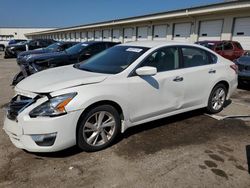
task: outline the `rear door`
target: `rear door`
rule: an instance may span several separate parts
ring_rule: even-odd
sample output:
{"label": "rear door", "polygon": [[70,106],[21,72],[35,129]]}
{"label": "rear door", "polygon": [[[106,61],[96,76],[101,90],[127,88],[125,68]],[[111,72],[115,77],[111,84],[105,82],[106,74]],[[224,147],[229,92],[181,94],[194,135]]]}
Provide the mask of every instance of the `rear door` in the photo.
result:
{"label": "rear door", "polygon": [[182,60],[182,74],[180,75],[183,79],[183,83],[184,85],[183,90],[185,91],[184,96],[182,109],[189,108],[200,106],[206,102],[208,93],[210,93],[211,83],[213,83],[214,76],[216,73],[216,69],[213,63],[216,63],[216,58],[214,59],[209,55],[210,53],[200,48],[187,46],[182,46],[181,51],[183,56]]}

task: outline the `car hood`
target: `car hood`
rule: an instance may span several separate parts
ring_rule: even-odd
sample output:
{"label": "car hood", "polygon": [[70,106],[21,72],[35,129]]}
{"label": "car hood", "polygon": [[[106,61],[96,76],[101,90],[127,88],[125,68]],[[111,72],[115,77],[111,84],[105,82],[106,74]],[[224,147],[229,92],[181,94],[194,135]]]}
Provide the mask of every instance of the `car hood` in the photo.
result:
{"label": "car hood", "polygon": [[16,47],[25,46],[27,44],[20,44],[16,43],[18,44],[12,44],[7,46],[8,48],[12,47]]}
{"label": "car hood", "polygon": [[27,51],[19,53],[19,55],[17,56],[21,57],[29,55],[38,54],[40,54],[49,52],[49,50],[41,48],[40,49],[32,50]]}
{"label": "car hood", "polygon": [[73,65],[68,65],[70,66],[66,66],[45,70],[32,75],[26,78],[22,81],[16,86],[16,89],[30,92],[39,93],[49,93],[55,91],[81,85],[92,84],[101,82],[105,80],[108,76],[108,74],[92,73],[94,72],[83,71],[73,67]]}
{"label": "car hood", "polygon": [[30,54],[32,55],[28,58],[31,60],[32,59],[40,60],[49,59],[51,58],[54,59],[60,57],[65,57],[65,58],[69,55],[64,51],[60,52],[53,52],[38,54]]}

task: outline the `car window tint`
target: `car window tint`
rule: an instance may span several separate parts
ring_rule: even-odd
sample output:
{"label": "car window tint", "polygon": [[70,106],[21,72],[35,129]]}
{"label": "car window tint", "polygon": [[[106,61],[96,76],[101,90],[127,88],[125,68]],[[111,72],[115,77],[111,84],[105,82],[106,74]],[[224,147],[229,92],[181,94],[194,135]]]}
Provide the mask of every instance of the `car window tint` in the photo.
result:
{"label": "car window tint", "polygon": [[85,53],[88,53],[92,55],[96,54],[106,49],[106,47],[104,43],[102,43],[98,44],[92,45],[86,48]]}
{"label": "car window tint", "polygon": [[210,64],[209,61],[209,59],[206,51],[204,50],[192,47],[182,47],[183,60],[183,64],[184,68],[200,66]]}
{"label": "car window tint", "polygon": [[223,50],[223,45],[224,44],[221,43],[217,44],[215,49],[216,51],[220,51]]}
{"label": "car window tint", "polygon": [[213,64],[217,63],[217,58],[218,60],[217,56],[211,53],[207,52],[209,55],[210,56],[211,64]]}
{"label": "car window tint", "polygon": [[224,44],[224,50],[233,50],[233,45],[229,42],[225,43]]}
{"label": "car window tint", "polygon": [[160,72],[172,70],[179,68],[179,57],[178,48],[174,47],[165,47],[167,48],[162,48],[154,52],[146,58],[140,66],[142,67],[144,66],[148,66],[155,67],[157,70],[157,72]]}
{"label": "car window tint", "polygon": [[234,43],[238,49],[243,49],[240,43],[236,42]]}

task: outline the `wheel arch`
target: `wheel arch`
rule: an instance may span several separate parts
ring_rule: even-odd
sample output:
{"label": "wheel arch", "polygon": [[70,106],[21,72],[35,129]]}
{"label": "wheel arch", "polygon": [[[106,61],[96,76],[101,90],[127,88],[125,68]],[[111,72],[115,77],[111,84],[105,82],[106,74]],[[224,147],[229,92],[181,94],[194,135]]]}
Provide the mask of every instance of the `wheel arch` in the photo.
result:
{"label": "wheel arch", "polygon": [[101,100],[99,101],[93,102],[93,103],[88,105],[83,111],[80,116],[77,122],[76,133],[77,134],[80,124],[80,122],[84,115],[93,108],[94,108],[101,105],[109,105],[115,108],[119,114],[122,121],[123,119],[124,121],[124,111],[121,106],[121,104],[120,106],[117,102],[110,100]]}
{"label": "wheel arch", "polygon": [[222,80],[218,82],[214,85],[214,86],[211,91],[219,84],[223,84],[226,88],[228,92],[229,89],[229,84],[226,80]]}
{"label": "wheel arch", "polygon": [[225,80],[221,80],[217,82],[216,82],[210,90],[210,92],[207,97],[207,101],[206,106],[208,105],[210,95],[213,90],[218,84],[222,84],[226,87],[227,91],[227,95],[228,97],[229,86],[230,88],[229,82]]}

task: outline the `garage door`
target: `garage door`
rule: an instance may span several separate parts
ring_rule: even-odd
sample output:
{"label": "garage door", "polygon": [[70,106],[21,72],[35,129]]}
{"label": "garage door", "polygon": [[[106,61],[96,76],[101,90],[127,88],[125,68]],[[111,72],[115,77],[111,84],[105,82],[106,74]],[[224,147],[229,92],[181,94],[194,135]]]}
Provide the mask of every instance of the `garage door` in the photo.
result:
{"label": "garage door", "polygon": [[95,33],[95,39],[93,40],[97,41],[101,41],[102,39],[102,35],[100,30],[96,30]]}
{"label": "garage door", "polygon": [[236,18],[235,20],[233,36],[232,40],[240,42],[244,50],[250,50],[250,17],[245,17],[247,18]]}
{"label": "garage door", "polygon": [[120,30],[118,29],[113,29],[112,36],[112,41],[116,42],[120,42]]}
{"label": "garage door", "polygon": [[71,32],[70,36],[70,40],[73,41],[75,41],[75,32]]}
{"label": "garage door", "polygon": [[94,33],[92,31],[88,31],[87,35],[88,41],[90,41],[94,40]]}
{"label": "garage door", "polygon": [[124,44],[126,42],[133,41],[133,28],[125,28],[124,31]]}
{"label": "garage door", "polygon": [[111,31],[109,30],[103,30],[103,41],[110,41],[111,39]]}
{"label": "garage door", "polygon": [[148,38],[148,27],[146,26],[144,27],[138,27],[137,30],[137,40],[140,41],[147,40]]}
{"label": "garage door", "polygon": [[76,32],[76,41],[80,41],[80,32]]}
{"label": "garage door", "polygon": [[67,33],[66,38],[67,41],[70,41],[70,33]]}
{"label": "garage door", "polygon": [[211,21],[204,21],[200,22],[199,40],[199,41],[210,40],[219,40],[221,39],[221,35],[222,31],[223,20],[215,20]]}
{"label": "garage door", "polygon": [[155,25],[153,29],[153,40],[166,40],[167,34],[167,25]]}
{"label": "garage door", "polygon": [[184,42],[188,42],[190,38],[191,30],[191,23],[178,23],[180,24],[175,24],[174,27],[174,33],[173,40],[178,41]]}
{"label": "garage door", "polygon": [[86,41],[87,39],[87,33],[85,32],[81,32],[81,36],[79,37],[81,37],[81,41]]}

